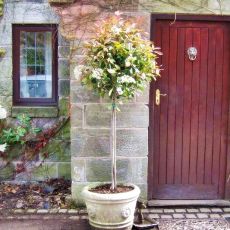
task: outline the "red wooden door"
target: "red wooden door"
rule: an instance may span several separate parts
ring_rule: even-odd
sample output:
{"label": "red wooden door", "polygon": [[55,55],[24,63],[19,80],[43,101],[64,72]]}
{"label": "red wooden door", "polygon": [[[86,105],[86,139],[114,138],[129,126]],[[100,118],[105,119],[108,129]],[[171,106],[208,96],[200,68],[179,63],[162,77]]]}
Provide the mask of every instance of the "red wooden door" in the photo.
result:
{"label": "red wooden door", "polygon": [[[223,198],[226,178],[227,135],[228,121],[229,93],[229,84],[230,70],[229,66],[230,54],[229,24],[223,22],[177,21],[173,24],[167,20],[161,20],[156,22],[155,29],[155,43],[162,48],[163,55],[159,60],[162,64],[162,76],[160,80],[152,85],[151,92],[154,95],[150,105],[153,111],[150,116],[150,139],[152,154],[150,182],[151,190],[150,198],[163,199],[214,199]],[[195,47],[197,50],[197,56],[195,60],[191,61],[188,56],[187,51],[188,47]],[[155,102],[155,95],[156,89],[160,89],[161,93],[167,94],[167,97],[161,97],[160,105],[157,106]]]}

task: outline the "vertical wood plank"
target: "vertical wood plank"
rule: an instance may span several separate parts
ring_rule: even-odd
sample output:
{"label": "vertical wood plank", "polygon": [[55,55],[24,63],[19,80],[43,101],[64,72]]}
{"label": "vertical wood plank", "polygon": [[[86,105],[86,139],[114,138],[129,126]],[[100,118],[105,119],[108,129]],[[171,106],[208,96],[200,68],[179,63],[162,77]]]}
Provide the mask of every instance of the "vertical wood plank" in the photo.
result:
{"label": "vertical wood plank", "polygon": [[174,163],[175,151],[174,153],[175,141],[175,109],[176,87],[176,71],[177,65],[176,67],[177,62],[176,57],[177,59],[177,28],[171,26],[170,31],[170,41],[169,62],[169,74],[168,76],[169,80],[168,101],[169,99],[168,108],[168,131],[167,152],[167,183],[170,184],[174,183],[174,167],[175,167]]}
{"label": "vertical wood plank", "polygon": [[212,172],[212,184],[216,184],[218,188],[219,180],[219,175],[220,153],[220,148],[221,126],[221,121],[222,113],[221,115],[222,105],[222,92],[223,70],[223,27],[218,27],[220,28],[216,28],[215,35],[216,36],[212,39],[215,39],[216,43],[216,58],[215,62],[216,66],[215,83],[215,89],[214,110],[214,123],[213,144],[213,153]]}
{"label": "vertical wood plank", "polygon": [[208,74],[207,95],[207,107],[206,128],[206,141],[205,162],[205,183],[207,184],[211,184],[212,180],[212,172],[213,142],[213,135],[214,129],[213,125],[214,113],[214,98],[215,94],[214,90],[215,84],[215,58],[216,54],[215,33],[215,29],[213,28],[209,28],[209,40],[208,61]]}
{"label": "vertical wood plank", "polygon": [[191,107],[191,134],[190,139],[191,137],[190,146],[190,157],[189,176],[189,183],[192,184],[196,184],[197,180],[197,173],[196,169],[197,161],[198,136],[198,126],[199,100],[199,86],[200,78],[199,80],[200,74],[200,29],[198,28],[194,28],[193,31],[193,46],[197,48],[198,53],[196,58],[193,62],[192,60],[193,67],[191,87],[192,92]]}
{"label": "vertical wood plank", "polygon": [[175,168],[174,166],[175,174],[174,183],[177,184],[181,184],[182,182],[182,157],[183,135],[183,114],[184,92],[184,62],[186,53],[185,52],[185,29],[183,28],[178,28],[178,41],[177,48],[178,46],[177,57],[177,75],[176,96],[176,110],[175,131]]}
{"label": "vertical wood plank", "polygon": [[[190,121],[191,117],[191,89],[192,69],[192,64],[187,55],[186,54],[185,62],[185,66],[184,85],[184,100],[183,121],[183,150],[182,171],[182,183],[184,184],[188,184],[189,182],[189,171],[190,141],[190,133],[191,125]],[[190,28],[186,28],[185,47],[191,47],[192,45],[192,29]]]}
{"label": "vertical wood plank", "polygon": [[[167,142],[168,122],[167,118],[168,113],[167,108],[168,110],[168,95],[166,97],[162,98],[161,103],[160,125],[160,157],[159,166],[159,184],[165,184],[166,182],[167,166]],[[162,59],[162,69],[163,67],[162,75],[160,80],[161,84],[160,85],[162,93],[164,93],[168,94],[168,77],[169,72],[168,68],[169,60],[169,26],[165,24],[164,23],[164,27],[162,29],[162,35],[163,33],[162,40],[162,50],[163,54]]]}
{"label": "vertical wood plank", "polygon": [[230,66],[229,62],[230,58],[230,34],[229,25],[226,25],[224,31],[224,53],[223,74],[223,78],[222,99],[222,107],[221,128],[221,140],[220,161],[219,188],[219,192],[220,196],[223,196],[225,187],[224,186],[226,180],[225,176],[229,176],[225,174],[226,172],[227,151],[228,137],[228,132],[229,114],[229,90],[230,86],[229,82],[230,70]]}
{"label": "vertical wood plank", "polygon": [[205,162],[205,143],[206,137],[205,139],[206,131],[206,119],[207,97],[207,84],[208,78],[207,74],[208,62],[208,39],[209,41],[208,33],[208,29],[206,28],[201,28],[201,38],[200,59],[200,66],[201,64],[200,73],[200,79],[199,100],[199,111],[198,128],[199,126],[198,135],[198,148],[197,169],[197,174],[200,174],[197,178],[197,184],[203,184],[204,182],[205,166],[204,168]]}
{"label": "vertical wood plank", "polygon": [[[160,119],[160,107],[156,105],[155,106],[155,101],[154,103],[154,120],[155,118],[154,127],[154,149],[154,160],[153,165],[154,175],[154,185],[158,184],[159,182],[158,177],[159,179],[159,157],[160,147],[159,143],[160,137],[159,132],[160,134],[160,129],[159,131],[160,125],[159,121]],[[161,47],[162,28],[160,22],[157,22],[156,25],[157,37],[156,35],[155,45]],[[159,88],[160,83],[161,82],[157,81],[155,83],[154,97],[153,97],[155,100],[155,91],[158,87]],[[161,63],[161,56],[159,62]]]}

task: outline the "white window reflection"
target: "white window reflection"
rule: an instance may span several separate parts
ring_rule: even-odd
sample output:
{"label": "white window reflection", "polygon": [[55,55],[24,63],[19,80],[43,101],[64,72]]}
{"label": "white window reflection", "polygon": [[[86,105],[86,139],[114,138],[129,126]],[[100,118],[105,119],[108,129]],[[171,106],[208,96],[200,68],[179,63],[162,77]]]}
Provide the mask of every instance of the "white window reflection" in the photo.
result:
{"label": "white window reflection", "polygon": [[20,98],[52,98],[52,32],[21,32],[20,35]]}

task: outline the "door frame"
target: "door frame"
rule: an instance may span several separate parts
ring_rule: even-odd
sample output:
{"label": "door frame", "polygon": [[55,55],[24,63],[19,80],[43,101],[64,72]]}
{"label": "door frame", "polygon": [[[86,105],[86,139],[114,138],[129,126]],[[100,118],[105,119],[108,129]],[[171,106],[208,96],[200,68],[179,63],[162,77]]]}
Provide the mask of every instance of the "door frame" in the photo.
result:
{"label": "door frame", "polygon": [[[153,170],[153,165],[152,163],[154,159],[154,145],[153,141],[154,137],[154,132],[151,130],[154,130],[154,109],[155,105],[154,101],[155,97],[154,98],[155,86],[154,81],[152,81],[150,85],[149,102],[149,120],[148,145],[149,149],[148,162],[148,200],[152,199],[153,195],[153,184],[154,179]],[[155,41],[156,27],[156,20],[172,20],[172,23],[177,20],[188,21],[198,21],[225,22],[229,22],[230,27],[230,16],[212,15],[194,15],[176,14],[178,15],[172,14],[151,14],[151,20],[150,37],[151,41]],[[230,199],[230,147],[228,143],[227,148],[226,165],[225,186],[225,192],[224,199]],[[228,116],[228,129],[227,140],[228,142],[228,137],[230,133],[230,121],[229,117],[230,103],[229,101]],[[229,177],[229,182],[228,180]]]}

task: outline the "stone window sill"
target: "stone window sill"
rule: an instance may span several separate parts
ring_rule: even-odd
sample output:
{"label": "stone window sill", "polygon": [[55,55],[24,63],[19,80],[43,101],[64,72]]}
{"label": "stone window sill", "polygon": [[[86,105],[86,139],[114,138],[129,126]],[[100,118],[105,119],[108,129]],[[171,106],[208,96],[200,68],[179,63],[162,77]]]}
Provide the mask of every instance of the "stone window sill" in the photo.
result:
{"label": "stone window sill", "polygon": [[35,107],[17,106],[13,106],[12,109],[12,114],[11,112],[12,117],[16,117],[19,113],[20,114],[24,113],[31,117],[36,118],[47,118],[58,117],[58,107]]}

